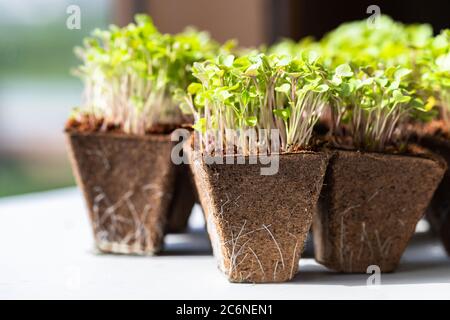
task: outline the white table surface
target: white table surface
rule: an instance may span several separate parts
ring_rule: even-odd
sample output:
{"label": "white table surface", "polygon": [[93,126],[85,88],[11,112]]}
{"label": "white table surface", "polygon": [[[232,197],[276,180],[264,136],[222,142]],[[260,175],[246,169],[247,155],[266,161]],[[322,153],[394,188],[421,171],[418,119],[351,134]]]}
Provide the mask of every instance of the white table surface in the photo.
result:
{"label": "white table surface", "polygon": [[101,255],[93,251],[92,237],[84,204],[80,194],[76,189],[65,189],[57,191],[0,199],[0,298],[7,299],[215,299],[398,299],[450,299],[450,261],[439,244],[429,236],[417,235],[413,240],[403,258],[399,270],[393,274],[382,274],[380,286],[366,286],[367,275],[341,275],[327,270],[310,258],[303,258],[300,263],[300,271],[292,282],[280,284],[231,284],[218,271],[211,253],[207,236],[199,227],[203,223],[200,209],[196,206],[190,221],[195,230],[189,234],[166,236],[166,250],[159,256],[148,257]]}

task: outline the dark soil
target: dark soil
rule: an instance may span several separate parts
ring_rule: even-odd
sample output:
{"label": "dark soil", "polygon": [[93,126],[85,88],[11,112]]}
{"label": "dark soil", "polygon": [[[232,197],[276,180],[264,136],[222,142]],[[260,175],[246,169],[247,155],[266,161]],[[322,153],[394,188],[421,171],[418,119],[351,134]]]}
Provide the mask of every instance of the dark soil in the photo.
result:
{"label": "dark soil", "polygon": [[[330,161],[313,226],[316,260],[329,268],[342,272],[366,273],[367,267],[371,265],[378,265],[382,272],[390,272],[395,270],[410,238],[413,234],[417,223],[423,215],[446,169],[445,163],[440,158],[422,151],[421,156],[383,154],[348,151],[335,151]],[[418,152],[412,148],[410,152]]]}
{"label": "dark soil", "polygon": [[307,152],[280,155],[279,173],[271,176],[260,175],[261,164],[236,164],[232,165],[222,164],[207,165],[199,153],[188,150],[199,196],[204,212],[213,249],[220,268],[231,282],[248,282],[253,283],[286,281],[293,278],[297,271],[300,257],[312,222],[312,218],[321,188],[329,157],[326,153]]}
{"label": "dark soil", "polygon": [[[120,126],[116,124],[107,123],[102,119],[100,119],[88,114],[84,114],[78,119],[74,118],[70,118],[67,122],[65,128],[66,131],[73,131],[82,133],[101,132],[119,133],[125,134]],[[186,124],[164,124],[160,123],[154,125],[150,128],[146,130],[146,134],[168,134],[179,128],[187,128],[190,126]]]}

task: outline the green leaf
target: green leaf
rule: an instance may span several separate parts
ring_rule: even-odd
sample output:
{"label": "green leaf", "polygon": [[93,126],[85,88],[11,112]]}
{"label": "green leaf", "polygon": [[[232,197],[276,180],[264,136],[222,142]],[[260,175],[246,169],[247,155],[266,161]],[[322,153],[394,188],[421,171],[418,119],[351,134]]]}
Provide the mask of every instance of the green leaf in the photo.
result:
{"label": "green leaf", "polygon": [[393,93],[393,98],[395,102],[400,103],[405,103],[410,101],[411,99],[411,97],[410,96],[406,96],[401,93],[401,90],[394,90]]}
{"label": "green leaf", "polygon": [[290,84],[289,83],[285,83],[275,88],[275,91],[284,93],[288,94],[291,88]]}
{"label": "green leaf", "polygon": [[235,58],[235,56],[233,55],[227,55],[223,60],[223,62],[222,62],[225,66],[230,67],[233,65]]}
{"label": "green leaf", "polygon": [[396,70],[394,75],[395,79],[399,80],[403,78],[407,75],[411,73],[413,71],[410,69],[405,68],[401,68],[397,70]]}
{"label": "green leaf", "polygon": [[329,90],[329,86],[326,84],[322,84],[318,86],[313,90],[316,92],[322,93],[325,92]]}
{"label": "green leaf", "polygon": [[309,64],[313,64],[316,63],[320,56],[320,54],[316,51],[310,51],[308,55],[308,60]]}
{"label": "green leaf", "polygon": [[192,128],[197,131],[202,133],[206,132],[207,128],[206,127],[206,119],[204,118],[200,118],[193,126],[192,124]]}
{"label": "green leaf", "polygon": [[347,64],[342,64],[338,66],[335,71],[335,75],[339,77],[350,77],[354,74],[353,73],[350,66]]}
{"label": "green leaf", "polygon": [[245,120],[246,125],[252,127],[256,126],[257,122],[257,118],[256,116],[252,116],[250,117],[246,117]]}
{"label": "green leaf", "polygon": [[187,90],[189,94],[194,95],[201,91],[203,87],[202,86],[200,83],[194,83],[196,82],[192,83],[188,86]]}
{"label": "green leaf", "polygon": [[258,70],[259,66],[258,64],[254,64],[252,65],[246,69],[245,74],[246,76],[253,77],[258,75],[259,74]]}
{"label": "green leaf", "polygon": [[249,102],[250,100],[250,95],[248,91],[246,90],[244,90],[241,95],[241,100],[245,107]]}
{"label": "green leaf", "polygon": [[275,115],[279,117],[285,121],[289,119],[290,118],[291,110],[288,108],[284,109],[274,109],[273,112]]}
{"label": "green leaf", "polygon": [[436,99],[432,96],[430,96],[429,98],[428,96],[427,102],[424,106],[424,108],[426,111],[430,111],[435,107],[436,103]]}

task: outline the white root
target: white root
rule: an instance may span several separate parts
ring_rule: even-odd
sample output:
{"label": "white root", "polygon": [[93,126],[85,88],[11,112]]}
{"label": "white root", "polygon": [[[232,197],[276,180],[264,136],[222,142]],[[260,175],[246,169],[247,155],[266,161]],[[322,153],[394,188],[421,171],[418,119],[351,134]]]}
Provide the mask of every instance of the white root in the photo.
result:
{"label": "white root", "polygon": [[257,262],[258,262],[260,269],[263,275],[263,278],[264,280],[266,275],[264,269],[260,260],[257,255],[252,248],[248,246],[248,248],[254,256],[255,257]]}
{"label": "white root", "polygon": [[369,248],[372,259],[374,256],[374,252],[373,248],[371,244],[371,242],[366,230],[366,226],[364,222],[362,222],[363,234],[363,235],[367,240],[367,244]]}
{"label": "white root", "polygon": [[276,274],[279,262],[279,261],[278,259],[275,263],[275,265],[273,275],[273,280],[276,281]]}
{"label": "white root", "polygon": [[245,245],[250,239],[246,241],[243,245],[242,244],[237,252],[236,251],[236,247],[238,246],[238,242],[244,229],[247,222],[247,220],[244,220],[244,222],[240,229],[240,230],[236,238],[235,239],[233,231],[231,228],[232,248],[230,258],[231,263],[230,274],[234,271],[237,266],[236,261],[238,256],[242,253],[242,249],[243,249]]}
{"label": "white root", "polygon": [[380,190],[378,190],[366,201],[369,202],[371,201],[379,194]]}
{"label": "white root", "polygon": [[[93,212],[93,227],[97,245],[101,250],[119,253],[130,253],[143,254],[152,253],[155,249],[151,240],[150,230],[148,229],[147,222],[152,206],[148,204],[144,206],[142,213],[139,213],[131,198],[136,194],[131,190],[124,193],[116,203],[111,203],[101,187],[96,186],[93,190],[98,194],[94,197]],[[144,191],[152,191],[152,196],[157,199],[165,195],[158,187],[152,184],[148,184],[141,189]],[[162,234],[162,224],[155,225],[155,232],[159,238]],[[125,216],[123,212],[116,214],[118,209],[122,208],[123,206],[127,207],[130,217]],[[101,215],[100,208],[101,203],[105,203],[106,207]],[[129,230],[125,235],[124,230]]]}
{"label": "white root", "polygon": [[221,209],[218,215],[221,216],[223,216],[224,208],[230,201],[228,194],[229,193],[225,193],[227,200],[221,205]]}
{"label": "white root", "polygon": [[[244,237],[253,233],[259,231],[265,230],[266,229],[262,227],[257,229],[256,229],[245,233],[240,236],[243,237]],[[225,241],[224,244],[227,244],[233,241],[231,240],[227,240],[229,241]],[[266,226],[269,227],[272,225],[270,224],[268,225]]]}
{"label": "white root", "polygon": [[294,251],[292,253],[292,258],[291,271],[290,276],[291,280],[294,275],[294,269],[296,264],[298,264],[298,261],[296,261],[296,254],[299,241],[299,240],[296,236],[291,233],[288,234],[295,238],[296,241],[295,242]]}
{"label": "white root", "polygon": [[268,227],[263,224],[263,228],[267,231],[275,244],[277,249],[279,253],[283,268],[284,269],[285,267],[283,255],[279,245],[272,233],[268,228]]}

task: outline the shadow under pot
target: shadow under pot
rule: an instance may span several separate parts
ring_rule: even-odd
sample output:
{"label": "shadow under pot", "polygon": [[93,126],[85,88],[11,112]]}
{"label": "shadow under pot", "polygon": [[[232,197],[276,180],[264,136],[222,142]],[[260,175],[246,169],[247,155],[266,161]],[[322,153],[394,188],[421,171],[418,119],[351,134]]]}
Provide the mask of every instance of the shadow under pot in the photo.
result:
{"label": "shadow under pot", "polygon": [[395,270],[406,247],[415,230],[416,225],[423,215],[446,169],[446,164],[438,157],[430,156],[399,155],[345,151],[335,151],[331,157],[319,203],[317,213],[314,217],[313,230],[316,260],[328,268],[345,273],[366,273],[368,266],[377,265],[382,272],[391,272]]}
{"label": "shadow under pot", "polygon": [[245,164],[237,164],[237,156],[229,156],[221,157],[223,164],[211,163],[199,152],[188,147],[188,154],[199,196],[203,209],[214,254],[220,270],[224,273],[230,282],[254,283],[283,282],[292,279],[298,270],[298,264],[308,232],[311,226],[313,213],[319,196],[328,161],[327,153],[305,152],[290,154],[273,155],[278,159],[278,171],[272,175],[261,175],[261,168],[266,168],[270,165],[249,164],[249,158],[245,156]]}
{"label": "shadow under pot", "polygon": [[[450,170],[447,170],[441,183],[435,193],[427,212],[427,220],[429,221],[432,228],[439,236],[448,255],[450,255]],[[427,137],[429,136],[421,138],[420,143],[425,147],[440,155],[446,162],[450,168],[450,140],[437,137]]]}
{"label": "shadow under pot", "polygon": [[101,252],[127,254],[150,255],[159,251],[162,247],[165,227],[174,189],[175,169],[170,156],[172,145],[169,134],[154,134],[142,136],[136,136],[114,133],[82,133],[68,130],[67,137],[69,148],[69,152],[77,182],[82,190],[88,207],[96,246]]}

